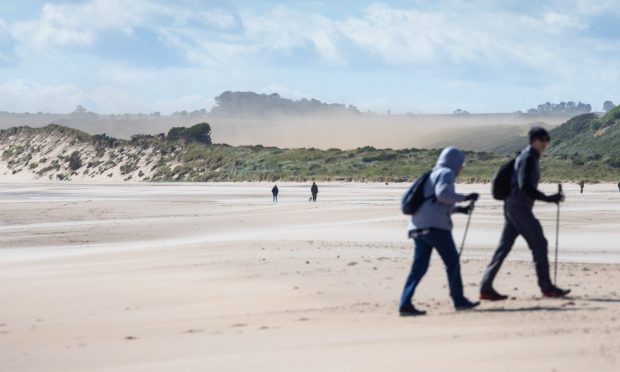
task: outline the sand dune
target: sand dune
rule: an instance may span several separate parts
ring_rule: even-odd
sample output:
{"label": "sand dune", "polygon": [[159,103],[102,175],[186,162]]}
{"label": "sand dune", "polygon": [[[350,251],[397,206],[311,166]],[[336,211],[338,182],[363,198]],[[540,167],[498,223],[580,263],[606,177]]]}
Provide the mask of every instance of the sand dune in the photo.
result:
{"label": "sand dune", "polygon": [[[566,185],[569,200],[562,206],[560,285],[573,288],[574,297],[562,300],[540,300],[528,251],[520,239],[495,285],[513,298],[501,304],[484,304],[476,311],[456,314],[450,306],[442,264],[435,259],[416,296],[417,305],[430,311],[425,318],[405,319],[396,316],[396,303],[411,260],[410,242],[403,236],[407,218],[399,213],[397,203],[405,185],[359,184],[320,184],[319,203],[307,203],[308,185],[280,184],[281,202],[273,206],[269,192],[271,184],[80,185],[72,184],[13,184],[0,186],[0,298],[0,370],[15,371],[167,371],[172,370],[247,371],[350,371],[405,370],[443,371],[450,369],[485,371],[507,370],[616,371],[620,368],[620,280],[620,196],[615,185],[586,185],[586,193],[579,196],[576,185]],[[474,214],[463,258],[463,272],[467,295],[475,298],[480,274],[499,237],[501,222],[500,205],[485,192]],[[555,206],[536,206],[552,248],[554,244]],[[456,216],[455,238],[459,243],[466,218]],[[457,185],[463,191],[488,191],[488,185]]]}

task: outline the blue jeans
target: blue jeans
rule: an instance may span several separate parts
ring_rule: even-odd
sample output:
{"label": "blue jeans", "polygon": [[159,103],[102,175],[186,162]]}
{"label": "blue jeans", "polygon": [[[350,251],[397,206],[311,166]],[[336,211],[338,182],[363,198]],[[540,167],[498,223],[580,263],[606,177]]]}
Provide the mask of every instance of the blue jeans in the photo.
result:
{"label": "blue jeans", "polygon": [[460,270],[460,262],[457,250],[452,235],[451,231],[437,229],[431,228],[429,233],[419,236],[414,239],[414,256],[413,263],[402,294],[400,304],[401,307],[410,305],[415,290],[428,269],[433,248],[435,248],[445,264],[451,296],[455,306],[457,306],[466,300],[463,294],[463,288]]}

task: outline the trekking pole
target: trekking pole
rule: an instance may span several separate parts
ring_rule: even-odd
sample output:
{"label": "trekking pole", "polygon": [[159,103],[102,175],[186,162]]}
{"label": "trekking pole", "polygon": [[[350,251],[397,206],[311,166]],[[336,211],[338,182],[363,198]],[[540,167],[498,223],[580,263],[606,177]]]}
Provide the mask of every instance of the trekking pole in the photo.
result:
{"label": "trekking pole", "polygon": [[[558,283],[557,282],[557,272],[558,252],[559,230],[560,208],[560,201],[558,201],[557,206],[556,227],[556,239],[555,252],[554,273],[554,284]],[[561,194],[562,192],[562,183],[558,184],[558,193]]]}
{"label": "trekking pole", "polygon": [[460,257],[463,250],[467,234],[471,219],[472,214],[474,207],[475,201],[471,199],[469,207],[468,216],[468,217],[461,245],[458,253],[459,257]]}

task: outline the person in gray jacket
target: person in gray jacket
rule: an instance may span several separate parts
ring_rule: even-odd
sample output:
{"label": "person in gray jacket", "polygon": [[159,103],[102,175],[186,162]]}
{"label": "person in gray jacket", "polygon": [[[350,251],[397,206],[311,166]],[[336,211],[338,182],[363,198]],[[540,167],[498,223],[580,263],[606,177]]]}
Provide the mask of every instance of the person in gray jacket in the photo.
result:
{"label": "person in gray jacket", "polygon": [[557,204],[564,200],[563,194],[559,192],[552,195],[546,195],[537,189],[540,177],[539,159],[545,151],[550,141],[549,133],[543,128],[534,126],[529,132],[529,139],[530,145],[524,149],[516,159],[514,171],[512,177],[510,194],[504,203],[504,209],[505,223],[498,247],[486,269],[481,283],[480,294],[480,299],[494,301],[503,300],[508,297],[499,293],[493,288],[493,282],[504,260],[508,255],[517,237],[522,234],[532,253],[539,285],[544,297],[563,297],[571,291],[554,286],[550,278],[548,258],[548,244],[539,220],[534,216],[532,209],[536,200]]}
{"label": "person in gray jacket", "polygon": [[452,235],[452,227],[451,214],[455,212],[468,214],[473,206],[461,207],[456,207],[455,203],[471,200],[475,201],[480,196],[476,193],[465,195],[455,193],[454,186],[456,178],[464,166],[465,154],[458,149],[451,146],[443,150],[423,189],[425,197],[433,196],[423,203],[418,210],[412,217],[409,226],[409,236],[414,239],[414,260],[401,297],[399,311],[401,316],[424,315],[425,311],[416,309],[411,301],[415,290],[428,269],[433,248],[437,250],[446,267],[450,292],[456,310],[465,310],[477,306],[480,302],[472,302],[464,297],[460,268],[459,256]]}

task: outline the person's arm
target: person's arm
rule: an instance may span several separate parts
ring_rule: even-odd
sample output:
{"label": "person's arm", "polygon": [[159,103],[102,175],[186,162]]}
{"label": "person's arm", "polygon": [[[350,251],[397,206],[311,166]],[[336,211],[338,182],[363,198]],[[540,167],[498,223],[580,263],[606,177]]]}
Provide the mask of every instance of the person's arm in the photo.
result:
{"label": "person's arm", "polygon": [[533,184],[532,177],[535,167],[535,160],[532,156],[528,156],[525,161],[525,164],[520,164],[518,171],[517,179],[518,183],[518,188],[527,196],[532,199],[537,200],[546,200],[547,196],[535,188]]}
{"label": "person's arm", "polygon": [[435,183],[435,194],[437,201],[446,204],[452,204],[464,201],[467,196],[460,194],[456,193],[454,189],[454,176],[452,172],[442,172],[438,177]]}

